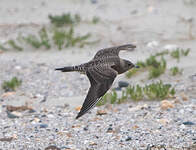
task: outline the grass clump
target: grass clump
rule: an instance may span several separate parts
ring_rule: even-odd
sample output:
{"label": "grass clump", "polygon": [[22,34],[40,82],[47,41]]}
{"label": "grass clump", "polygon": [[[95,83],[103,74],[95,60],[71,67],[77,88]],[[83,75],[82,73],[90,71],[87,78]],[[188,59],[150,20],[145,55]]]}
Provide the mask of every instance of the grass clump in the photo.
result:
{"label": "grass clump", "polygon": [[65,25],[71,25],[79,23],[81,20],[81,18],[78,14],[72,15],[69,13],[65,13],[61,15],[53,15],[55,16],[50,15],[48,16],[50,20],[51,23],[58,27],[61,27]]}
{"label": "grass clump", "polygon": [[13,48],[19,51],[22,51],[23,49],[23,48],[16,44],[14,40],[8,40],[7,43]]}
{"label": "grass clump", "polygon": [[2,89],[3,88],[5,92],[12,91],[16,91],[14,90],[22,84],[22,80],[20,80],[16,77],[14,77],[9,81],[4,81],[2,85]]}
{"label": "grass clump", "polygon": [[182,69],[181,71],[177,66],[173,66],[175,67],[170,68],[170,71],[171,75],[176,76],[174,75],[181,74],[182,73]]}
{"label": "grass clump", "polygon": [[0,50],[7,51],[9,49],[7,48],[2,44],[0,44]]}
{"label": "grass clump", "polygon": [[179,61],[181,56],[188,56],[189,52],[190,52],[190,48],[186,49],[182,49],[178,48],[176,50],[172,51],[170,55],[174,58],[178,60],[179,63]]}
{"label": "grass clump", "polygon": [[143,99],[144,95],[143,94],[143,90],[141,86],[137,85],[135,86],[131,86],[127,87],[126,91],[127,95],[129,95],[131,99],[139,101],[137,100],[139,100]]}
{"label": "grass clump", "polygon": [[72,26],[68,31],[62,30],[56,30],[53,35],[53,40],[54,42],[57,46],[59,50],[60,50],[65,47],[73,47],[78,45],[80,47],[84,47],[82,46],[90,44],[92,43],[85,41],[92,35],[90,34],[89,33],[82,36],[75,36],[74,32],[74,28]]}
{"label": "grass clump", "polygon": [[163,84],[163,82],[162,81],[158,81],[160,82],[153,83],[143,86],[143,87],[139,85],[131,86],[127,87],[126,89],[122,91],[122,94],[119,99],[117,94],[116,91],[112,91],[111,93],[107,93],[103,96],[102,100],[99,101],[97,105],[98,106],[104,105],[108,103],[113,104],[119,104],[128,101],[129,99],[137,101],[144,99],[149,100],[162,100],[170,96],[170,95],[174,96],[176,92],[174,87],[173,89],[171,85],[172,84]]}
{"label": "grass clump", "polygon": [[184,56],[188,56],[189,52],[190,52],[190,48],[189,48],[185,50],[183,49],[181,49],[181,54]]}
{"label": "grass clump", "polygon": [[49,39],[48,34],[45,28],[42,28],[39,32],[39,37],[36,36],[31,34],[26,37],[23,37],[24,41],[25,41],[29,44],[35,48],[37,48],[37,49],[41,47],[41,46],[45,46],[46,49],[50,49],[51,47],[50,42],[49,44]]}
{"label": "grass clump", "polygon": [[147,64],[148,65],[151,67],[149,71],[149,79],[156,78],[158,77],[165,72],[166,68],[166,64],[167,66],[166,61],[163,57],[162,57],[160,61],[158,62],[155,58],[154,56],[153,56],[149,58],[149,63],[153,63],[152,64],[148,64],[148,61]]}
{"label": "grass clump", "polygon": [[174,58],[178,60],[179,62],[180,57],[180,53],[179,49],[175,49],[177,50],[172,51],[170,55]]}
{"label": "grass clump", "polygon": [[64,47],[63,46],[65,43],[66,34],[65,31],[60,31],[56,30],[53,35],[53,40],[55,44],[56,44],[59,50],[60,50]]}
{"label": "grass clump", "polygon": [[[171,85],[169,84],[163,84],[162,81],[158,81],[160,82],[150,84],[145,86],[143,89],[144,92],[148,99],[152,100],[155,99],[164,99],[169,96],[169,95],[171,92],[170,87],[171,89]],[[174,89],[172,89],[172,94],[174,91]]]}
{"label": "grass clump", "polygon": [[96,16],[94,16],[92,20],[93,25],[94,24],[97,24],[100,20],[100,18]]}
{"label": "grass clump", "polygon": [[145,62],[140,61],[136,63],[140,68],[138,69],[134,68],[127,72],[126,75],[129,79],[131,77],[139,71],[141,71],[145,69],[148,70],[149,74],[149,79],[156,78],[158,77],[165,72],[167,64],[165,59],[162,56],[160,60],[157,59],[155,55],[152,55],[148,58],[147,58]]}

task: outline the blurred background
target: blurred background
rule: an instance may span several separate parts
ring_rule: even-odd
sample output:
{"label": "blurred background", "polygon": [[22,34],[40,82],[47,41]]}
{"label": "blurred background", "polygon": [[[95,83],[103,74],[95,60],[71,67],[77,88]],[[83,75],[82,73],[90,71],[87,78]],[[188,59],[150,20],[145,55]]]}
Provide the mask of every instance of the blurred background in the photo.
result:
{"label": "blurred background", "polygon": [[[99,0],[33,0],[29,1],[23,0],[0,0],[0,106],[1,127],[0,141],[6,140],[12,143],[7,145],[4,142],[0,142],[0,148],[8,149],[16,148],[39,148],[43,149],[52,144],[63,149],[96,149],[103,148],[110,149],[143,148],[153,148],[151,144],[157,133],[152,133],[148,140],[144,139],[142,144],[132,137],[119,131],[118,133],[122,141],[130,141],[124,145],[113,135],[104,137],[104,130],[108,130],[107,122],[103,123],[103,130],[97,131],[93,127],[89,127],[87,138],[80,135],[84,132],[83,128],[88,124],[91,118],[95,118],[94,123],[100,124],[100,120],[106,120],[112,124],[114,118],[120,116],[125,124],[141,132],[150,125],[145,121],[145,117],[135,124],[133,119],[130,126],[127,122],[130,118],[129,113],[135,113],[139,115],[139,110],[144,113],[148,111],[156,116],[161,111],[165,116],[159,118],[158,124],[165,126],[165,130],[172,131],[165,136],[157,138],[153,143],[161,149],[160,143],[165,144],[168,149],[171,144],[175,148],[191,148],[195,144],[196,104],[196,51],[196,0],[123,0],[119,1]],[[103,101],[99,103],[102,107],[97,107],[89,113],[83,123],[72,120],[78,112],[90,85],[86,76],[75,72],[69,73],[54,72],[54,68],[80,64],[91,60],[99,49],[131,43],[138,47],[132,52],[121,52],[120,56],[127,59],[140,66],[140,69],[135,69],[117,77],[110,91],[104,96]],[[40,132],[39,128],[45,129],[38,145],[35,136]],[[168,140],[177,136],[184,137],[182,141],[175,139],[172,144]],[[98,141],[107,141],[112,137],[111,143],[102,144]],[[100,138],[96,141],[92,141],[94,133]],[[53,122],[56,122],[57,132],[53,131]],[[25,137],[32,132],[32,136],[25,140]],[[62,133],[64,139],[57,137]],[[65,147],[67,138],[71,139]],[[167,132],[159,129],[155,132]],[[157,127],[157,123],[152,123],[155,128]],[[64,134],[65,127],[69,132]],[[30,140],[31,145],[25,147]],[[119,128],[122,124],[115,123]],[[134,132],[135,137],[141,137]],[[171,136],[174,129],[176,134]],[[174,117],[180,120],[173,121]],[[42,144],[45,138],[47,143]],[[147,119],[153,122],[153,118]],[[80,124],[76,127],[72,124]],[[175,131],[176,127],[181,131]],[[114,134],[112,128],[110,133]],[[111,109],[111,104],[115,109]],[[41,115],[46,115],[46,119]],[[191,128],[186,128],[187,124]],[[82,137],[77,139],[77,135]],[[23,143],[19,144],[21,139]],[[23,128],[22,132],[19,127]]]}

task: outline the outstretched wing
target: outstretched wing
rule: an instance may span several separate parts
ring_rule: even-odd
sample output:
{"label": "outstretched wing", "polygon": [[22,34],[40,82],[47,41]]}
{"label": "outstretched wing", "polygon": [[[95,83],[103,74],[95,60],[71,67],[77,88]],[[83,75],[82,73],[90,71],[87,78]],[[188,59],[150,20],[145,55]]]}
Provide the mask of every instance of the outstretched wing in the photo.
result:
{"label": "outstretched wing", "polygon": [[114,80],[117,75],[117,72],[110,67],[108,66],[99,66],[101,67],[92,68],[88,68],[90,69],[86,73],[90,81],[91,85],[91,86],[86,97],[82,107],[79,113],[76,118],[77,119],[86,113],[96,105],[96,104],[100,99],[108,90],[111,86]]}
{"label": "outstretched wing", "polygon": [[121,49],[122,50],[134,50],[132,49],[136,48],[136,46],[131,44],[127,44],[125,45],[117,46],[104,49],[99,50],[96,54],[93,59],[106,58],[104,57],[118,56]]}

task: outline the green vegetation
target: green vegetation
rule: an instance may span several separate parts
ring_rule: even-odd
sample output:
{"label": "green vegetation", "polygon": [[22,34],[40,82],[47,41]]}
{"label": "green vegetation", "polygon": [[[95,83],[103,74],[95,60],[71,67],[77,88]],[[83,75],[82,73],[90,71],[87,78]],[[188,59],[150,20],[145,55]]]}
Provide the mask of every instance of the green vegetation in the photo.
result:
{"label": "green vegetation", "polygon": [[9,49],[4,46],[4,45],[0,44],[0,50],[7,51]]}
{"label": "green vegetation", "polygon": [[180,57],[180,53],[179,49],[175,49],[177,50],[172,51],[170,55],[174,58],[178,60],[179,62]]}
{"label": "green vegetation", "polygon": [[100,20],[100,18],[96,16],[94,16],[92,20],[93,25],[94,24],[97,24]]}
{"label": "green vegetation", "polygon": [[17,51],[22,51],[23,49],[23,48],[17,45],[14,40],[8,40],[8,44],[14,49],[19,50]]}
{"label": "green vegetation", "polygon": [[131,86],[127,87],[126,91],[127,95],[130,95],[130,98],[134,100],[139,100],[143,99],[144,95],[143,94],[143,90],[141,86],[137,85],[135,86]]}
{"label": "green vegetation", "polygon": [[189,52],[190,52],[190,48],[189,48],[185,50],[183,49],[181,49],[181,54],[184,56],[188,56]]}
{"label": "green vegetation", "polygon": [[21,85],[22,81],[17,78],[18,77],[14,77],[9,81],[4,81],[2,85],[2,89],[3,88],[5,92],[10,91],[15,91],[16,88]]}
{"label": "green vegetation", "polygon": [[122,91],[122,94],[120,98],[118,98],[116,91],[113,91],[109,93],[106,93],[103,97],[98,103],[97,106],[100,106],[108,103],[113,104],[120,104],[120,103],[128,101],[129,99],[137,101],[145,99],[150,100],[162,100],[166,98],[170,95],[174,96],[175,94],[175,88],[172,88],[170,84],[163,84],[162,80],[158,82],[149,84],[142,87],[140,85],[132,86],[127,87],[126,89]]}
{"label": "green vegetation", "polygon": [[74,32],[74,28],[72,26],[68,31],[62,30],[56,30],[53,35],[53,40],[54,42],[57,46],[59,50],[60,50],[65,47],[71,47],[79,45],[77,46],[82,47],[85,45],[91,44],[91,43],[86,41],[91,35],[92,34],[88,34],[81,36],[75,36]]}
{"label": "green vegetation", "polygon": [[183,49],[177,48],[176,50],[172,51],[170,55],[174,58],[178,60],[179,61],[181,56],[188,56],[188,55],[190,51],[190,49],[189,48],[185,50]]}
{"label": "green vegetation", "polygon": [[[69,13],[64,13],[66,14],[51,16],[53,15],[49,15],[50,22],[54,25],[47,28],[44,27],[39,30],[37,34],[38,35],[30,34],[26,36],[21,36],[19,33],[19,36],[14,40],[9,40],[0,46],[1,51],[2,50],[10,50],[4,46],[7,44],[12,48],[21,51],[23,50],[23,47],[15,43],[19,43],[22,44],[26,43],[37,49],[43,47],[47,48],[45,49],[50,49],[54,43],[55,47],[56,45],[59,50],[62,50],[63,48],[72,47],[76,46],[81,48],[87,45],[91,45],[96,43],[100,41],[99,40],[93,41],[89,41],[89,38],[91,38],[91,34],[87,33],[83,35],[78,35],[75,31],[75,25],[79,23],[81,21],[81,17],[78,14],[72,15]],[[99,19],[96,17],[94,17],[93,20],[94,23],[97,23]]]}
{"label": "green vegetation", "polygon": [[[169,55],[173,58],[177,59],[179,61],[181,56],[187,56],[189,54],[190,50],[191,49],[179,49],[179,48],[172,51],[170,52],[167,50],[157,53],[154,55],[149,56],[145,61],[139,61],[135,64],[141,67],[138,69],[134,68],[127,72],[126,75],[127,78],[130,78],[138,73],[140,73],[144,71],[148,71],[149,73],[149,74],[148,78],[150,79],[159,77],[160,75],[164,73],[167,68],[167,63],[165,59],[164,60],[164,55],[166,55],[171,54]],[[177,73],[181,73],[182,71],[175,67],[172,67],[170,71],[172,75],[176,75]]]}
{"label": "green vegetation", "polygon": [[182,69],[181,71],[178,67],[174,66],[175,67],[170,68],[171,75],[176,76],[174,75],[181,74],[182,73]]}
{"label": "green vegetation", "polygon": [[171,85],[169,84],[163,84],[162,81],[158,81],[160,82],[150,84],[145,86],[143,89],[144,92],[147,97],[147,98],[152,100],[155,99],[159,99],[161,100],[166,98],[166,96],[167,98],[169,94],[173,94],[174,89],[171,89],[170,91]]}
{"label": "green vegetation", "polygon": [[73,25],[79,23],[81,20],[81,18],[78,14],[72,15],[69,13],[64,13],[66,14],[51,16],[53,15],[50,15],[48,16],[50,20],[51,23],[58,27],[61,27],[65,25]]}
{"label": "green vegetation", "polygon": [[160,60],[156,59],[156,56],[152,55],[148,58],[147,58],[145,62],[140,61],[135,64],[141,67],[138,69],[135,68],[131,70],[126,73],[126,76],[129,78],[135,74],[139,71],[148,70],[149,74],[149,79],[156,78],[158,77],[165,72],[167,64],[166,65],[166,61],[162,56]]}

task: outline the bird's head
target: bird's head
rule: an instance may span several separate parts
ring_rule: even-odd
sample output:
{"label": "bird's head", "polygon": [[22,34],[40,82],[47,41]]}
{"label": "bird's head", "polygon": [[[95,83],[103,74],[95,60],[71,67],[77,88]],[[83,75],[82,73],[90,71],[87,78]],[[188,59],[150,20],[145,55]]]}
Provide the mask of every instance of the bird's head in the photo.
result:
{"label": "bird's head", "polygon": [[128,60],[123,60],[123,63],[122,63],[124,71],[127,71],[133,68],[138,68],[140,67],[134,64]]}

